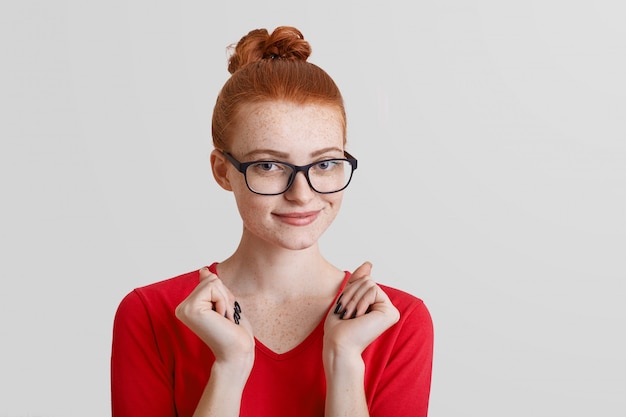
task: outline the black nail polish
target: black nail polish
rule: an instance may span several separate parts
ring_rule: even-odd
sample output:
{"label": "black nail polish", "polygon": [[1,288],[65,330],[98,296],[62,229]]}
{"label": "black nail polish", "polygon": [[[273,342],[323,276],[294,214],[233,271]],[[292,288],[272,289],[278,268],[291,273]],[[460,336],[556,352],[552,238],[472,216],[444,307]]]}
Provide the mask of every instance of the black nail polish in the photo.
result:
{"label": "black nail polish", "polygon": [[355,309],[355,312],[352,314],[351,319],[352,319],[356,318],[357,314]]}
{"label": "black nail polish", "polygon": [[336,304],[340,304],[340,301],[343,295],[343,292],[338,298]]}
{"label": "black nail polish", "polygon": [[236,300],[234,303],[234,308],[235,312],[240,313],[242,312],[240,311],[242,311],[240,306],[238,302]]}
{"label": "black nail polish", "polygon": [[234,316],[233,316],[236,321],[237,321],[241,318],[240,314],[236,311],[234,312]]}
{"label": "black nail polish", "polygon": [[239,324],[239,320],[240,318],[238,314],[236,312],[236,315],[234,317],[234,321],[238,326]]}
{"label": "black nail polish", "polygon": [[343,319],[345,316],[347,312],[347,310],[343,310],[339,317],[341,319]]}
{"label": "black nail polish", "polygon": [[338,314],[342,307],[342,304],[340,303],[338,303],[335,308],[334,310],[334,314]]}

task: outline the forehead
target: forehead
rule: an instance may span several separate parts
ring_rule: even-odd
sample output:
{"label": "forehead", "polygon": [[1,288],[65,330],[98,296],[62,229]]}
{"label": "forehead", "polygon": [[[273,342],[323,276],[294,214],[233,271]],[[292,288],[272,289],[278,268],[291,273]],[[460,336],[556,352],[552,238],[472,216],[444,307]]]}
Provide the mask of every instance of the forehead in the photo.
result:
{"label": "forehead", "polygon": [[236,124],[232,131],[232,147],[242,152],[246,152],[260,148],[267,148],[288,151],[294,148],[302,148],[311,149],[332,146],[343,149],[344,141],[344,124],[341,111],[332,106],[319,104],[307,104],[303,105],[282,101],[270,101],[266,102],[244,105],[239,111]]}

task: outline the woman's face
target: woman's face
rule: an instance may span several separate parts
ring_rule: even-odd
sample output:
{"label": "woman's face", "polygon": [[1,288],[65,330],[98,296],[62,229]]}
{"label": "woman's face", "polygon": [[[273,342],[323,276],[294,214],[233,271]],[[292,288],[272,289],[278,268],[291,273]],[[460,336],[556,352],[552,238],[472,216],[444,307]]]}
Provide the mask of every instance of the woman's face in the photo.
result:
{"label": "woman's face", "polygon": [[[230,152],[238,161],[245,162],[264,160],[272,160],[301,165],[332,158],[344,158],[344,144],[342,116],[336,108],[324,105],[301,105],[280,101],[245,106],[240,113],[233,131]],[[243,174],[222,157],[221,163],[225,164],[225,181],[222,185],[233,191],[244,226],[244,234],[248,233],[267,244],[294,250],[307,248],[315,244],[336,217],[341,204],[343,193],[321,194],[312,190],[302,172],[297,174],[291,187],[283,194],[271,196],[259,195],[252,192],[247,188]]]}

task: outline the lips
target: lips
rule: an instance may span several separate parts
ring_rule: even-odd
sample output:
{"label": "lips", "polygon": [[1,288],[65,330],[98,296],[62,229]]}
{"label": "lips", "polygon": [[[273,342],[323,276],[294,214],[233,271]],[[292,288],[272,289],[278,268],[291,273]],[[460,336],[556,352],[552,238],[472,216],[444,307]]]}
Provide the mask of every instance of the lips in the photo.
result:
{"label": "lips", "polygon": [[319,214],[319,211],[310,211],[308,212],[301,212],[285,213],[273,214],[282,222],[290,225],[297,226],[305,226],[315,221]]}

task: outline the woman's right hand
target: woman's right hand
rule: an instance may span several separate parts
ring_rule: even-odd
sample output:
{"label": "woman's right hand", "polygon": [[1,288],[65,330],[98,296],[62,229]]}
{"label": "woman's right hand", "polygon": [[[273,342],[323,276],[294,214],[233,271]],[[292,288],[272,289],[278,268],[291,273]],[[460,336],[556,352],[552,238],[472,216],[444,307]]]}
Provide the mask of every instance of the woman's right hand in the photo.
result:
{"label": "woman's right hand", "polygon": [[233,295],[220,279],[206,267],[199,270],[200,278],[199,283],[196,287],[182,303],[178,305],[175,312],[177,317],[181,321],[206,343],[213,353],[217,364],[240,367],[245,364],[248,368],[239,370],[249,373],[252,367],[254,360],[255,342],[251,325],[241,310]]}

